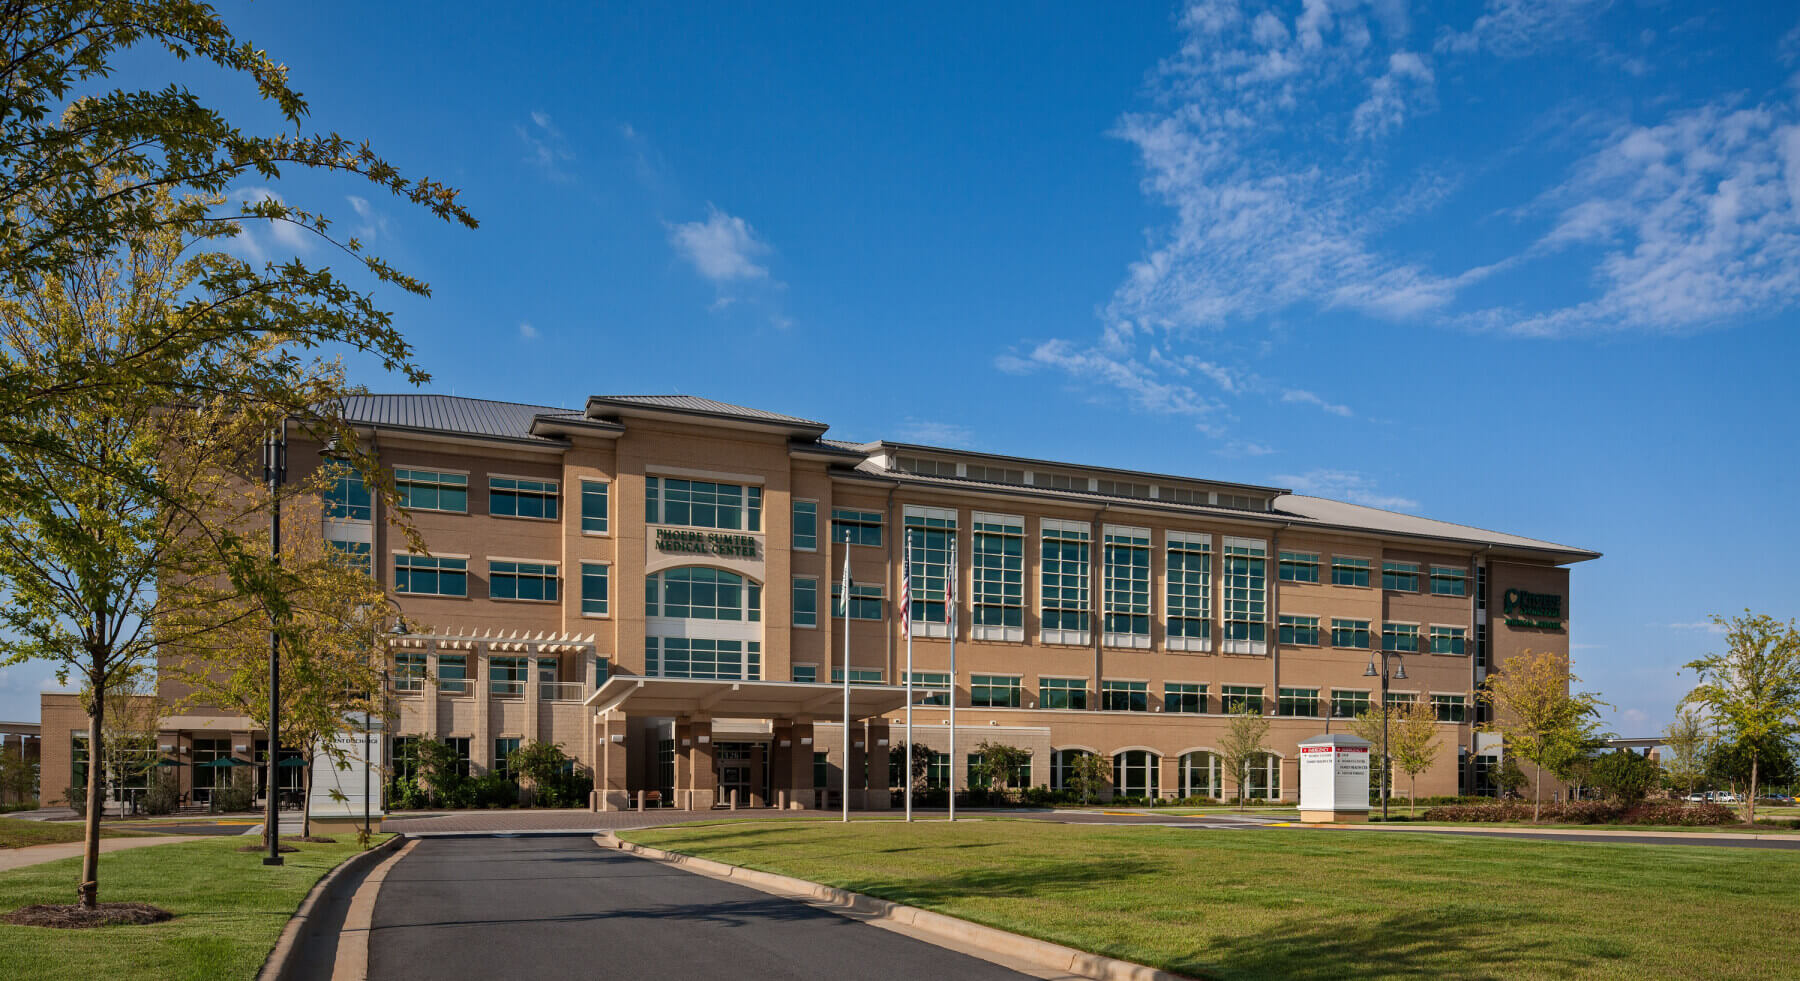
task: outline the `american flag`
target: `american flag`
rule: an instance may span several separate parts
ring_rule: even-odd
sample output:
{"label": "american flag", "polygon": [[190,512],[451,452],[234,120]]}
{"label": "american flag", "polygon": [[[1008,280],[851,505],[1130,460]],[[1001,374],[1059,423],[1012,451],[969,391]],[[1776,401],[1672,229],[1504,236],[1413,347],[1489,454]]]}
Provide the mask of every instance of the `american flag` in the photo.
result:
{"label": "american flag", "polygon": [[910,636],[911,580],[910,553],[910,533],[908,533],[903,544],[903,562],[898,609],[901,620],[903,638]]}
{"label": "american flag", "polygon": [[950,542],[948,569],[946,580],[946,621],[953,636],[956,629],[958,568],[957,564],[956,543],[953,536]]}

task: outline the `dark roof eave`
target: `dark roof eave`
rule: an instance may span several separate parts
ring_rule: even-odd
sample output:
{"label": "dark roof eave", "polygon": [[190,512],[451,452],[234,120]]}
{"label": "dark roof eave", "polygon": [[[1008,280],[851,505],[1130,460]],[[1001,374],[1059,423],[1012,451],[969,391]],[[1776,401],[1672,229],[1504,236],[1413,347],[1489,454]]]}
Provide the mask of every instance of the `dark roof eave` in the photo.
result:
{"label": "dark roof eave", "polygon": [[1277,496],[1294,493],[1291,489],[1198,477],[1177,475],[1022,457],[944,447],[880,440],[864,445],[871,454],[879,448],[976,457],[1007,462],[1055,468],[1063,471],[1103,473],[1165,481],[1241,489]]}
{"label": "dark roof eave", "polygon": [[531,432],[536,437],[541,429],[553,430],[556,426],[588,431],[597,436],[615,437],[625,432],[626,428],[623,424],[606,420],[587,418],[578,416],[538,415],[532,421]]}
{"label": "dark roof eave", "polygon": [[466,441],[504,444],[530,447],[561,453],[569,447],[567,441],[562,438],[530,436],[510,436],[476,433],[466,431],[362,421],[348,421],[352,427],[378,432],[392,432],[436,437],[452,441]]}
{"label": "dark roof eave", "polygon": [[836,461],[847,460],[861,462],[866,456],[859,452],[834,446],[814,440],[791,438],[789,442],[789,455]]}
{"label": "dark roof eave", "polygon": [[673,406],[654,405],[631,401],[610,399],[603,396],[589,396],[586,405],[591,419],[597,406],[615,411],[627,411],[649,415],[670,415],[727,420],[744,425],[815,438],[823,435],[830,428],[826,424],[799,420],[791,421],[763,419],[736,413],[718,412]]}

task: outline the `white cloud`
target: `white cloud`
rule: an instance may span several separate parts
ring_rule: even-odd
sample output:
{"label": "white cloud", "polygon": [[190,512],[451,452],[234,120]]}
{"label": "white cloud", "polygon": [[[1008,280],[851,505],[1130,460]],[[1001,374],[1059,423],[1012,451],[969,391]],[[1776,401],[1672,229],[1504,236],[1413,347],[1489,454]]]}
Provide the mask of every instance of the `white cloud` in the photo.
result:
{"label": "white cloud", "polygon": [[[1125,350],[1106,350],[1099,347],[1082,348],[1060,339],[1042,342],[1024,355],[1006,354],[996,359],[997,368],[1012,374],[1027,374],[1042,368],[1059,369],[1073,379],[1111,389],[1123,396],[1132,407],[1149,413],[1204,418],[1220,410],[1223,404],[1193,386],[1160,379],[1154,370]],[[1202,430],[1213,431],[1210,425],[1202,424]]]}
{"label": "white cloud", "polygon": [[966,448],[974,442],[973,430],[964,425],[919,419],[908,417],[896,432],[901,441],[949,447]]}
{"label": "white cloud", "polygon": [[1283,392],[1281,401],[1285,403],[1296,403],[1313,405],[1328,413],[1348,418],[1354,416],[1353,412],[1347,405],[1332,403],[1308,390],[1292,389]]}
{"label": "white cloud", "polygon": [[768,279],[768,269],[757,263],[756,258],[770,253],[770,247],[756,236],[754,229],[745,221],[709,204],[707,220],[669,225],[669,239],[679,254],[690,262],[703,277],[717,284]]}
{"label": "white cloud", "polygon": [[1301,494],[1347,502],[1370,507],[1400,511],[1417,511],[1420,506],[1418,501],[1408,498],[1380,493],[1374,480],[1359,472],[1333,469],[1315,469],[1302,474],[1277,476],[1272,479],[1278,484],[1286,486]]}
{"label": "white cloud", "polygon": [[561,165],[573,160],[575,156],[563,134],[554,124],[549,114],[542,111],[533,111],[529,114],[530,125],[515,125],[515,131],[527,149],[526,161],[542,170],[546,175],[561,181],[573,180]]}
{"label": "white cloud", "polygon": [[1439,52],[1473,54],[1484,51],[1505,58],[1523,57],[1551,43],[1585,36],[1592,19],[1609,6],[1612,0],[1488,0],[1485,11],[1466,31],[1444,30],[1435,44]]}
{"label": "white cloud", "polygon": [[1677,622],[1659,625],[1666,629],[1690,631],[1700,631],[1720,635],[1726,633],[1726,627],[1711,621],[1696,621],[1692,622]]}
{"label": "white cloud", "polygon": [[528,340],[535,340],[540,337],[540,332],[535,326],[528,322],[520,322],[518,326],[518,332],[521,339]]}
{"label": "white cloud", "polygon": [[[238,219],[239,231],[228,240],[228,250],[247,260],[256,263],[308,254],[314,246],[314,234],[291,219],[250,217]],[[282,195],[270,188],[250,187],[231,193],[230,200],[238,205],[240,214],[243,209],[260,208],[267,212],[270,206],[285,208],[286,202]]]}
{"label": "white cloud", "polygon": [[1407,99],[1412,98],[1415,107],[1430,100],[1435,79],[1430,65],[1418,54],[1406,50],[1391,54],[1387,72],[1370,82],[1368,98],[1356,108],[1352,115],[1351,132],[1359,138],[1379,137],[1399,128],[1405,121],[1409,107]]}

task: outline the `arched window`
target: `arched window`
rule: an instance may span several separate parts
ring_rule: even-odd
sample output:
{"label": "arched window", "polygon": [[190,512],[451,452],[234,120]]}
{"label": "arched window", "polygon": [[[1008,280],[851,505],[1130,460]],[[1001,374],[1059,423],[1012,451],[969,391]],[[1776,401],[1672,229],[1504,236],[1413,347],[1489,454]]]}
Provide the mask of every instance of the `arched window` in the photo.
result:
{"label": "arched window", "polygon": [[1160,758],[1154,753],[1144,750],[1125,750],[1114,755],[1114,795],[1155,798],[1159,792]]}
{"label": "arched window", "polygon": [[1252,800],[1278,800],[1281,796],[1281,758],[1271,753],[1263,753],[1252,756],[1245,764],[1245,798]]}
{"label": "arched window", "polygon": [[1051,789],[1056,790],[1069,789],[1069,776],[1072,772],[1075,761],[1080,757],[1094,755],[1088,751],[1080,749],[1063,749],[1053,751],[1051,758]]}
{"label": "arched window", "polygon": [[757,622],[761,619],[761,584],[731,572],[703,567],[682,567],[646,576],[646,617]]}
{"label": "arched window", "polygon": [[1224,792],[1221,777],[1221,763],[1218,754],[1206,751],[1195,751],[1182,755],[1179,766],[1181,797],[1194,797],[1221,798]]}

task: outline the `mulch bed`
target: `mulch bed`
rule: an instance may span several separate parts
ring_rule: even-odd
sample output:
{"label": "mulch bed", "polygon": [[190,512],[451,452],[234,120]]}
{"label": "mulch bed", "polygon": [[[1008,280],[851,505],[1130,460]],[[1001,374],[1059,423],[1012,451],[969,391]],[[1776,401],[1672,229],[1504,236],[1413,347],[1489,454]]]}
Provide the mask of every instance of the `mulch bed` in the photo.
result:
{"label": "mulch bed", "polygon": [[85,909],[77,905],[56,905],[40,904],[23,907],[0,918],[9,924],[71,929],[91,928],[114,925],[139,925],[166,921],[173,918],[173,913],[145,903],[128,902],[124,903],[103,903],[92,909]]}

